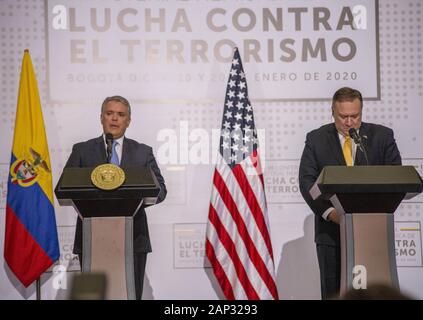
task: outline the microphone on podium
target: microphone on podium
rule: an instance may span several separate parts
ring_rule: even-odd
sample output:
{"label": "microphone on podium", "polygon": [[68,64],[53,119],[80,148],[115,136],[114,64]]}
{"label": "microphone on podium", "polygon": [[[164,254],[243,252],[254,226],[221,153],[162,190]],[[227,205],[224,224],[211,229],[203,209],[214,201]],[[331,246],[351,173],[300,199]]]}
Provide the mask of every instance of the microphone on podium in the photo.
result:
{"label": "microphone on podium", "polygon": [[107,146],[107,163],[110,163],[112,155],[113,136],[111,133],[106,133],[105,138]]}
{"label": "microphone on podium", "polygon": [[350,137],[354,140],[355,143],[360,149],[363,153],[366,161],[366,165],[370,165],[369,164],[367,153],[361,137],[357,132],[355,128],[350,128],[348,132],[349,132]]}

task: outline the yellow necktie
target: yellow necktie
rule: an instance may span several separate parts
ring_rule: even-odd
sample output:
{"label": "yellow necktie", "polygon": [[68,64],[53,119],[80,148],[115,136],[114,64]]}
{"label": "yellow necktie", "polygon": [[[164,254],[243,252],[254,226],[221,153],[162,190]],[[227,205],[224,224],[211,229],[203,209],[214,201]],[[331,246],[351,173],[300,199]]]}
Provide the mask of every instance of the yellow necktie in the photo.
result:
{"label": "yellow necktie", "polygon": [[352,160],[352,146],[351,139],[348,135],[347,137],[346,135],[343,147],[343,153],[347,166],[352,166],[353,161]]}

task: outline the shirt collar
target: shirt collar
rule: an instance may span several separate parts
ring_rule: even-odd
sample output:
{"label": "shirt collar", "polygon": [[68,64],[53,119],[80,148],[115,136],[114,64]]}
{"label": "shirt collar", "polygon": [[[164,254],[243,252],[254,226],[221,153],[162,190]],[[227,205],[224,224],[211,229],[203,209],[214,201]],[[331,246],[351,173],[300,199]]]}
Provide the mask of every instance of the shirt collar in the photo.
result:
{"label": "shirt collar", "polygon": [[[124,136],[121,137],[117,139],[114,139],[114,141],[118,141],[117,142],[121,147],[123,144]],[[105,144],[106,145],[107,145],[106,142],[105,138],[105,134],[103,132],[103,140]]]}
{"label": "shirt collar", "polygon": [[[339,140],[343,143],[345,139],[345,137],[341,132],[337,131],[338,133]],[[357,133],[358,134],[359,134],[360,128],[356,129]],[[352,139],[351,140],[354,144],[354,140]]]}

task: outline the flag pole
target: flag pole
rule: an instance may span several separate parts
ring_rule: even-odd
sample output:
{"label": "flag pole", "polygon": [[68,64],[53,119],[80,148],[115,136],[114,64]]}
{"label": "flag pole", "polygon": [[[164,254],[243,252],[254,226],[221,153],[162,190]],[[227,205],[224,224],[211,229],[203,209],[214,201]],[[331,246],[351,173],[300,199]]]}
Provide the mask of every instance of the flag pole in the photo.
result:
{"label": "flag pole", "polygon": [[40,278],[39,276],[36,280],[36,300],[41,300],[41,283]]}

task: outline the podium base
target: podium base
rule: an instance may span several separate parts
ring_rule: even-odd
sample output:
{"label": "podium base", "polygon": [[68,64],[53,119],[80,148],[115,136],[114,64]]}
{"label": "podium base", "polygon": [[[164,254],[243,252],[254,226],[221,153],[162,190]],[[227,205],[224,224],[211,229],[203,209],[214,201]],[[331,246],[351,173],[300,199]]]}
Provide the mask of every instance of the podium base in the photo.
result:
{"label": "podium base", "polygon": [[133,217],[92,217],[83,219],[83,258],[82,273],[95,272],[105,273],[107,282],[106,299],[115,300],[135,300],[134,256],[133,255]]}
{"label": "podium base", "polygon": [[341,238],[341,285],[340,292],[341,296],[349,290],[364,288],[371,284],[386,284],[399,290],[399,285],[396,262],[395,249],[394,215],[389,213],[362,213],[348,214],[348,213],[341,216],[340,234]]}

